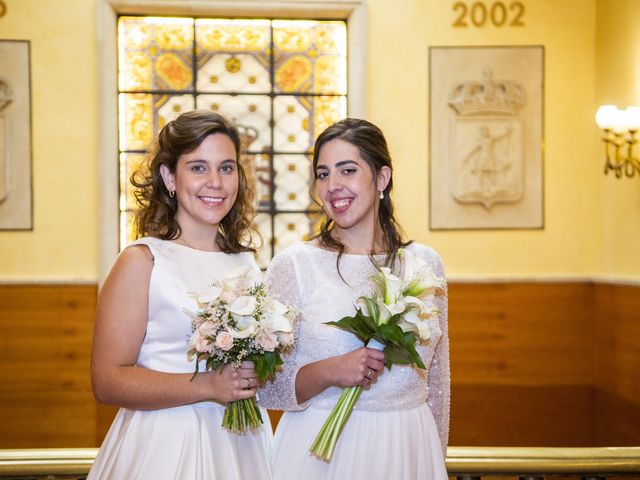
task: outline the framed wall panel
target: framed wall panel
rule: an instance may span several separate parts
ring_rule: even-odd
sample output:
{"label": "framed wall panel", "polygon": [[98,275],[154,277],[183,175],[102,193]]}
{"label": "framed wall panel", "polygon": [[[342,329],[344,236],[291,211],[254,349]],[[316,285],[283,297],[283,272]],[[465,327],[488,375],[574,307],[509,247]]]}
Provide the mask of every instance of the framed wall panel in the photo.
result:
{"label": "framed wall panel", "polygon": [[30,41],[14,40],[0,40],[0,230],[33,230],[32,198],[31,131],[30,53]]}
{"label": "framed wall panel", "polygon": [[544,50],[542,46],[504,47],[430,47],[430,229],[435,230],[464,229],[542,229],[544,225],[543,165],[543,112]]}

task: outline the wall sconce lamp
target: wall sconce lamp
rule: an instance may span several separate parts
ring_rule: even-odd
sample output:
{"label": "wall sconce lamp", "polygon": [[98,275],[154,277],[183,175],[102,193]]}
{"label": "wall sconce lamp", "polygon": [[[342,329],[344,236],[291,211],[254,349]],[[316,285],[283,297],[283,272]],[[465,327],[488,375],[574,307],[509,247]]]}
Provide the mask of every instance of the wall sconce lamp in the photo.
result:
{"label": "wall sconce lamp", "polygon": [[599,107],[595,116],[596,123],[604,132],[603,140],[605,144],[605,164],[604,173],[607,174],[609,170],[613,170],[617,178],[621,177],[623,173],[628,177],[632,177],[636,174],[640,175],[640,159],[633,157],[633,147],[638,141],[636,135],[640,128],[640,106],[630,106],[623,110],[611,105],[605,105]]}

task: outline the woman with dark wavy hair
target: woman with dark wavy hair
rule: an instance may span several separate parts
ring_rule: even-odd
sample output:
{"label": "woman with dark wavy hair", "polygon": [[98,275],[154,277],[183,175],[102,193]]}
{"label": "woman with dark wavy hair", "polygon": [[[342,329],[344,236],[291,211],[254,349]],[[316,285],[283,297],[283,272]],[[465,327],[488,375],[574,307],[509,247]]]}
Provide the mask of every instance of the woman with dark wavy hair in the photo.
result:
{"label": "woman with dark wavy hair", "polygon": [[[399,480],[447,479],[444,456],[448,439],[450,395],[446,289],[433,299],[438,312],[431,338],[425,343],[417,343],[416,348],[427,368],[423,370],[397,364],[384,372],[385,353],[367,347],[354,335],[324,323],[354,315],[358,297],[370,295],[373,287],[371,278],[381,266],[393,266],[400,247],[408,250],[438,276],[444,278],[443,265],[437,253],[425,245],[404,241],[394,215],[390,194],[393,186],[391,159],[385,138],[380,129],[366,120],[348,118],[330,126],[316,140],[313,159],[314,178],[313,193],[325,213],[318,236],[311,240],[285,249],[272,260],[266,278],[273,294],[298,310],[295,351],[285,357],[284,370],[260,394],[263,405],[285,411],[276,429],[272,461],[274,479],[366,479],[379,478]],[[308,453],[312,443],[345,387],[364,386],[360,398],[345,425],[330,463]]]}
{"label": "woman with dark wavy hair", "polygon": [[140,238],[127,246],[118,256],[98,298],[91,367],[94,393],[99,401],[121,407],[98,454],[88,478],[138,479],[161,478],[215,479],[270,478],[269,453],[271,437],[271,425],[240,435],[221,429],[225,403],[256,396],[257,379],[253,363],[245,362],[238,368],[228,364],[221,372],[205,372],[202,364],[199,374],[192,378],[196,364],[187,357],[192,318],[185,312],[198,310],[191,293],[201,291],[232,269],[247,267],[257,270],[251,247],[251,197],[239,158],[240,143],[237,130],[224,117],[208,111],[194,111],[180,115],[162,129],[148,157],[145,171],[133,175],[139,209],[136,216],[136,230]]}

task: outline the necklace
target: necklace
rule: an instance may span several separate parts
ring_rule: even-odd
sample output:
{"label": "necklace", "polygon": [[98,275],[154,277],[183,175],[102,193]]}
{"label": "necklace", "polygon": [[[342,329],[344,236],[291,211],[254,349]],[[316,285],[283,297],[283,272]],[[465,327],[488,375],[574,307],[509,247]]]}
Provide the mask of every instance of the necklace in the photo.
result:
{"label": "necklace", "polygon": [[203,249],[197,248],[192,245],[182,236],[179,236],[175,241],[194,250],[205,251],[211,252],[215,252],[219,251],[218,249],[214,249],[208,250],[210,249]]}
{"label": "necklace", "polygon": [[181,236],[182,237],[177,238],[176,241],[192,249],[196,250],[185,238]]}

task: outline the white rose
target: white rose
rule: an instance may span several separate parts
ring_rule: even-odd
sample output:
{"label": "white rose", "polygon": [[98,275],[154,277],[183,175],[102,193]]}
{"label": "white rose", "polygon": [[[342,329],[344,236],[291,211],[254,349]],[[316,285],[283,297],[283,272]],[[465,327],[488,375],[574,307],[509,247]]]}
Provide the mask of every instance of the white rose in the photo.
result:
{"label": "white rose", "polygon": [[263,350],[271,352],[278,346],[278,342],[276,336],[272,334],[265,333],[258,336],[257,341],[258,344]]}
{"label": "white rose", "polygon": [[219,333],[216,337],[215,342],[216,347],[217,347],[224,351],[228,351],[233,346],[234,338],[229,332],[224,331]]}

